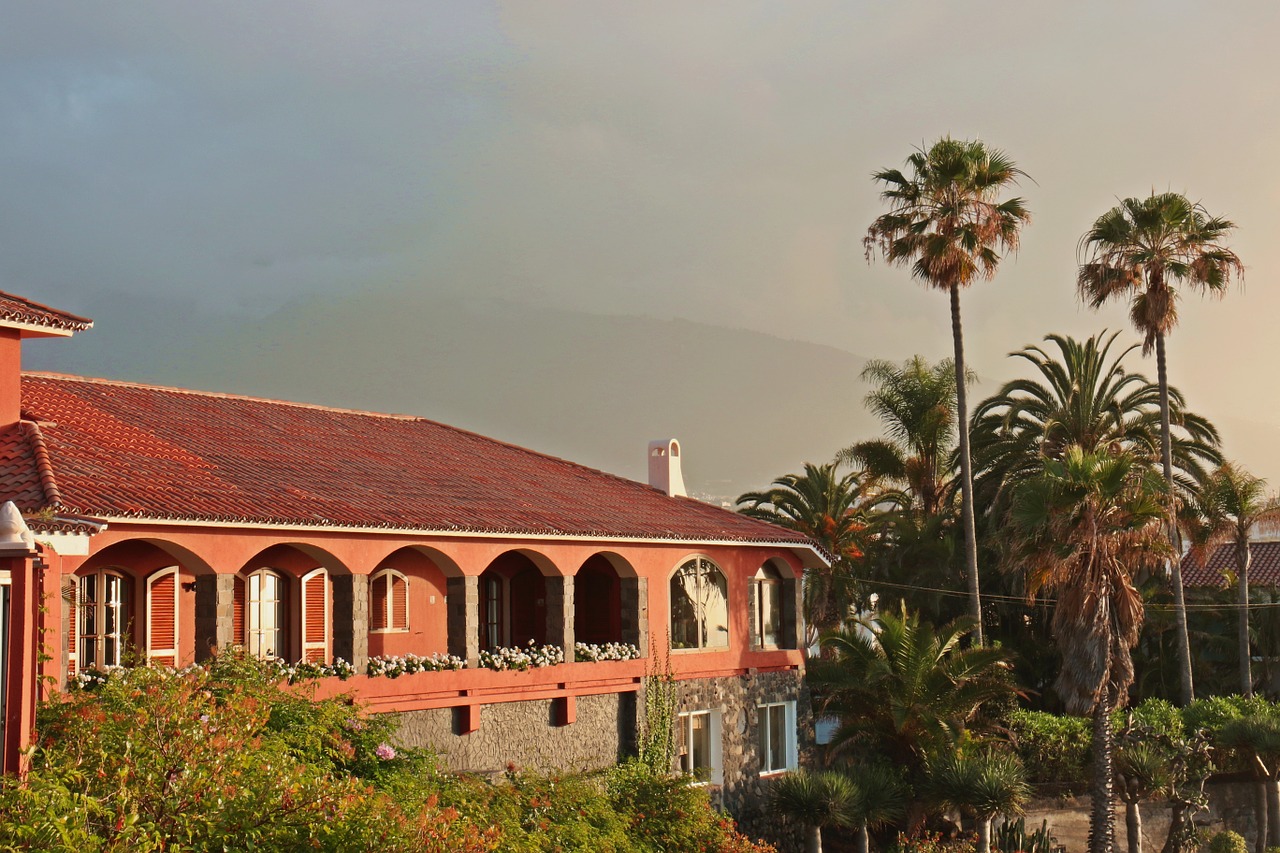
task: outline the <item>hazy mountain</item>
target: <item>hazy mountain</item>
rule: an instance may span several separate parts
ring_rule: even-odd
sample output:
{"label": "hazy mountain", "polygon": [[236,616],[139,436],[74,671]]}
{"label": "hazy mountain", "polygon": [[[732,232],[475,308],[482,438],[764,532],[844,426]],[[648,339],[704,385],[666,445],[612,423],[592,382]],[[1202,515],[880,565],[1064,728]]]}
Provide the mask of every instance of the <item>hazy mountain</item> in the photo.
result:
{"label": "hazy mountain", "polygon": [[760,486],[807,461],[823,461],[852,440],[877,434],[879,428],[863,408],[862,357],[834,348],[686,321],[597,315],[513,303],[439,299],[420,292],[387,291],[339,300],[325,299],[289,305],[263,319],[209,315],[184,302],[102,297],[97,305],[78,306],[95,319],[95,328],[68,341],[38,342],[27,350],[25,367],[373,410],[421,415],[637,479],[645,478],[645,450],[649,439],[673,436],[683,441],[685,478],[691,492],[727,498]]}

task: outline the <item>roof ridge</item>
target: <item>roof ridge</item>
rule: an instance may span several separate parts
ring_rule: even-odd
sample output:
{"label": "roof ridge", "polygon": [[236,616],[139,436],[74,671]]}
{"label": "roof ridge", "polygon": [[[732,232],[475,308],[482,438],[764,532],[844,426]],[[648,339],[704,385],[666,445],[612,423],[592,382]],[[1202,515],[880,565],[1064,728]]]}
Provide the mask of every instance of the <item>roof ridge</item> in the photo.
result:
{"label": "roof ridge", "polygon": [[[81,326],[81,331],[93,327],[93,319],[73,314],[64,310],[55,308],[19,295],[10,293],[6,291],[0,291],[0,299],[12,300],[33,309],[58,317],[63,323],[72,326]],[[36,325],[51,326],[55,325],[43,320],[34,320]]]}
{"label": "roof ridge", "polygon": [[57,484],[45,439],[37,423],[32,420],[21,420],[22,433],[30,438],[30,442],[36,462],[37,471],[42,489],[49,504],[53,506],[58,506],[62,504],[62,496]]}
{"label": "roof ridge", "polygon": [[[47,379],[85,382],[118,387],[126,387],[232,400],[290,406],[305,409],[407,421],[416,421],[429,423],[454,433],[474,437],[486,442],[511,448],[517,451],[550,460],[639,487],[657,489],[651,485],[567,459],[426,417],[406,414],[396,414],[354,409],[249,395],[215,392],[138,382],[42,371],[22,371],[24,376]],[[738,515],[732,511],[686,496],[682,496],[699,505]],[[769,523],[752,519],[763,524]]]}
{"label": "roof ridge", "polygon": [[307,409],[401,420],[431,421],[425,417],[399,413],[389,413],[355,409],[252,395],[210,391],[135,381],[83,376],[49,371],[33,371],[22,370],[23,377],[84,382],[108,386],[134,388],[206,397],[290,406]]}

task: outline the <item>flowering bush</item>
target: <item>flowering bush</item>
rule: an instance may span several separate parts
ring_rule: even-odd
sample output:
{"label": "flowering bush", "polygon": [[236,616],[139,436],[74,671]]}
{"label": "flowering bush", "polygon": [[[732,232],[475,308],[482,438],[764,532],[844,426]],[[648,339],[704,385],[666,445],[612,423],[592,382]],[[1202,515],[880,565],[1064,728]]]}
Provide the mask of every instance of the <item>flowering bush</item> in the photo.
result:
{"label": "flowering bush", "polygon": [[395,678],[403,674],[464,669],[467,663],[461,658],[450,654],[437,653],[426,657],[410,653],[403,656],[377,656],[370,659],[367,668],[367,675]]}
{"label": "flowering bush", "polygon": [[513,670],[524,670],[555,665],[565,662],[564,648],[552,645],[536,646],[532,639],[525,647],[500,647],[490,650],[482,650],[479,654],[479,663],[483,667],[498,671]]}
{"label": "flowering bush", "polygon": [[634,644],[609,642],[604,644],[593,644],[578,642],[575,646],[575,660],[580,662],[619,661],[637,659],[641,657],[641,650]]}

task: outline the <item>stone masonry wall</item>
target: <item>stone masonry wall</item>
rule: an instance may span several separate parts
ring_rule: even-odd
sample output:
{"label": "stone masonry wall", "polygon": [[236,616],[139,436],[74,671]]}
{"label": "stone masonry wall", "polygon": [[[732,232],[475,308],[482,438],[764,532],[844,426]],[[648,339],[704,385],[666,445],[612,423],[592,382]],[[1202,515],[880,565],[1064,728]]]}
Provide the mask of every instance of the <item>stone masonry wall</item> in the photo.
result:
{"label": "stone masonry wall", "polygon": [[452,771],[495,774],[504,770],[509,762],[530,769],[592,770],[614,765],[621,757],[634,751],[635,715],[635,693],[577,697],[575,723],[563,726],[555,725],[553,700],[510,702],[483,706],[479,729],[468,734],[457,735],[456,710],[444,709],[406,712],[399,715],[401,724],[397,739],[402,745],[435,749]]}
{"label": "stone masonry wall", "polygon": [[710,710],[720,713],[723,784],[713,795],[721,807],[735,818],[744,833],[779,844],[779,850],[791,849],[791,831],[783,832],[776,818],[767,811],[767,799],[770,777],[760,777],[759,735],[757,707],[762,704],[795,701],[800,766],[810,765],[813,748],[813,718],[810,697],[799,671],[785,671],[733,677],[702,679],[678,682],[680,712]]}

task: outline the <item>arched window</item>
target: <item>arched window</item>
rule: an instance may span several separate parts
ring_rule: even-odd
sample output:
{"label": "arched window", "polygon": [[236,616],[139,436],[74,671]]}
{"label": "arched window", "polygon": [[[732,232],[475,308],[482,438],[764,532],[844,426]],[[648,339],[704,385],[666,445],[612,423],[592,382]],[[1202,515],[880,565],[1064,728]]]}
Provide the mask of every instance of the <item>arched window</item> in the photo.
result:
{"label": "arched window", "polygon": [[729,644],[727,589],[725,576],[713,562],[703,557],[696,557],[682,564],[673,575],[670,582],[670,608],[671,642],[673,649],[727,648]]}
{"label": "arched window", "polygon": [[384,569],[371,576],[369,593],[370,607],[369,626],[371,631],[392,632],[408,631],[408,578],[398,571],[391,569]]}
{"label": "arched window", "polygon": [[117,571],[105,569],[80,576],[78,603],[78,668],[81,670],[123,665],[125,647],[129,642],[132,628],[131,609],[130,580]]}
{"label": "arched window", "polygon": [[265,659],[286,657],[286,602],[284,580],[280,575],[268,568],[254,571],[245,577],[245,644],[250,655]]}
{"label": "arched window", "polygon": [[754,589],[753,626],[757,644],[766,647],[777,647],[781,636],[783,609],[783,584],[778,571],[770,564],[766,563],[756,574],[752,581]]}

